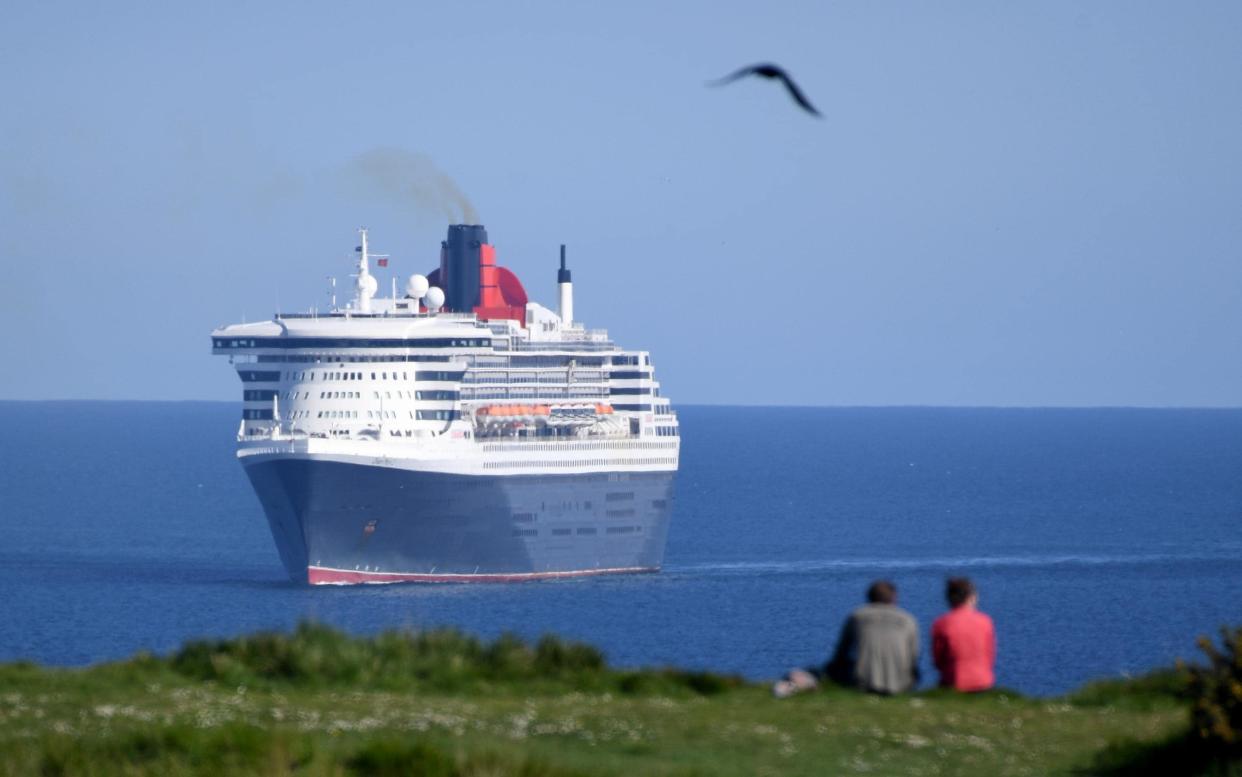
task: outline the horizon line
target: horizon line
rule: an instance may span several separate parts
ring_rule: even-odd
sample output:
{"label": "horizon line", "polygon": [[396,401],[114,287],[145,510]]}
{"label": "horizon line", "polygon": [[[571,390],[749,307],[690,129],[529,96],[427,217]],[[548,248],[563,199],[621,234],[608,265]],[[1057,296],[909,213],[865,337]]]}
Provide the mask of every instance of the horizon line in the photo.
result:
{"label": "horizon line", "polygon": [[[843,404],[704,403],[686,402],[680,403],[673,409],[693,408],[796,409],[829,410],[864,409],[870,410],[893,409],[986,410],[1186,410],[1225,411],[1242,410],[1242,405],[1208,405],[1084,404],[1080,405],[1058,404],[1043,405],[1035,404],[937,404],[921,403]],[[242,400],[204,399],[66,398],[0,398],[0,404],[68,404],[72,403],[153,404],[205,404],[240,405]]]}

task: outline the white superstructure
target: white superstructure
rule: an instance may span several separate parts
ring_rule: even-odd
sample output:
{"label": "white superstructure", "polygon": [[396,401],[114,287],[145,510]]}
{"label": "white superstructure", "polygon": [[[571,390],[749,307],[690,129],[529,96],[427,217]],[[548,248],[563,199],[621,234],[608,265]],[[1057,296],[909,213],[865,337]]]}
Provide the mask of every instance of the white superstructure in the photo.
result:
{"label": "white superstructure", "polygon": [[228,355],[243,383],[242,418],[238,433],[239,457],[289,455],[430,472],[488,475],[676,470],[679,452],[679,423],[653,374],[649,353],[619,349],[602,330],[587,330],[572,322],[572,293],[562,254],[559,314],[531,301],[517,307],[522,318],[480,316],[480,310],[444,312],[445,292],[418,274],[401,284],[403,295],[378,296],[367,232],[362,229],[352,300],[325,313],[277,314],[271,321],[223,326],[212,332],[213,352]]}

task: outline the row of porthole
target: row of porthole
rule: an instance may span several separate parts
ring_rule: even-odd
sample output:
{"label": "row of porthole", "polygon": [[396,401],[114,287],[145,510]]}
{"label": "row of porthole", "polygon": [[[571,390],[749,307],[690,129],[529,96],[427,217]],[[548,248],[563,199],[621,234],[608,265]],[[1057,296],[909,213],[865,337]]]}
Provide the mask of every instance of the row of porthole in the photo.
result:
{"label": "row of porthole", "polygon": [[635,466],[669,464],[677,464],[677,458],[627,459],[574,460],[544,461],[487,462],[483,465],[485,469],[529,467],[541,467],[558,468],[584,466]]}
{"label": "row of porthole", "polygon": [[[580,527],[575,530],[564,528],[557,528],[551,529],[551,536],[568,536],[572,533],[581,536],[593,536],[598,534],[596,527]],[[643,533],[643,526],[615,526],[605,528],[606,535],[614,535]],[[513,537],[537,537],[540,531],[536,529],[513,529]]]}

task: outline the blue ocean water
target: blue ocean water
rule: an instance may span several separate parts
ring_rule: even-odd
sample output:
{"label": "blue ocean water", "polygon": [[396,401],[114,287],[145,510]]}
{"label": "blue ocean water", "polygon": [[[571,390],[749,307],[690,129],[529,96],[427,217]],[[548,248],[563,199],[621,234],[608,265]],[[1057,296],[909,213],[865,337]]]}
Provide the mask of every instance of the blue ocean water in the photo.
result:
{"label": "blue ocean water", "polygon": [[225,403],[0,403],[0,658],[73,665],[124,657],[138,650],[169,651],[190,637],[231,635],[316,618],[363,634],[388,627],[453,625],[487,637],[509,630],[532,638],[548,631],[595,643],[619,665],[675,664],[772,678],[787,668],[824,659],[844,618],[873,578],[890,577],[925,632],[940,609],[945,575],[972,575],[999,632],[999,682],[1030,694],[1059,694],[1095,677],[1135,673],[1195,655],[1194,637],[1242,620],[1242,410],[682,408],[682,466],[665,570],[660,574],[504,585],[382,586],[312,589],[287,583],[256,499],[232,453],[239,407]]}

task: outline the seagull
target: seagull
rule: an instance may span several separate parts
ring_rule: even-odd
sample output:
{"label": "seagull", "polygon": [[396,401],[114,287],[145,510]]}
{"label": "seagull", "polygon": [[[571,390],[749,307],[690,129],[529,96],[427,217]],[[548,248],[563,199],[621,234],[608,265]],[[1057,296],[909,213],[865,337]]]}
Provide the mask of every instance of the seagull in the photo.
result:
{"label": "seagull", "polygon": [[779,79],[784,85],[794,100],[807,112],[817,117],[821,117],[820,113],[814,108],[788,74],[779,66],[769,63],[763,63],[742,68],[731,74],[717,81],[709,82],[708,86],[722,86],[749,75],[754,75],[769,79]]}

